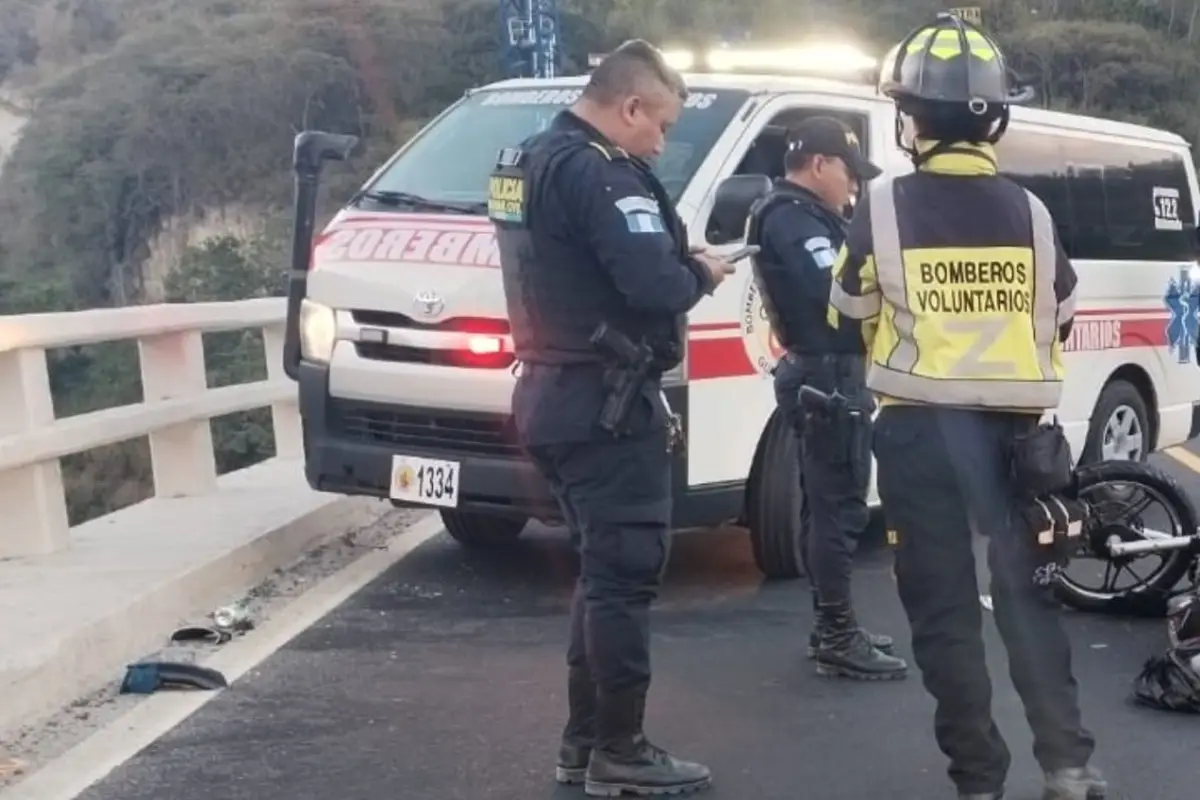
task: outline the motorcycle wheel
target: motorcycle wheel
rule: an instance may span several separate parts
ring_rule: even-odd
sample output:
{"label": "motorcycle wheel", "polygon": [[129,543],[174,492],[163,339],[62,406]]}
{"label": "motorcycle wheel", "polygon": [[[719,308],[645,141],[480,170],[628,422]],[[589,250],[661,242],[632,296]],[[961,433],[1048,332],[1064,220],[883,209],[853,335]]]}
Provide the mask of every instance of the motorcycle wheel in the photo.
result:
{"label": "motorcycle wheel", "polygon": [[[1119,460],[1089,464],[1077,470],[1077,496],[1093,505],[1094,516],[1085,524],[1085,534],[1079,551],[1059,577],[1055,590],[1058,600],[1079,611],[1117,615],[1164,617],[1170,599],[1183,579],[1194,572],[1198,553],[1195,547],[1163,552],[1114,557],[1109,555],[1105,543],[1113,536],[1129,541],[1196,534],[1198,528],[1197,511],[1184,489],[1166,472],[1148,463]],[[1103,565],[1103,578],[1100,587],[1089,587],[1072,569],[1083,560],[1094,560]],[[1151,525],[1145,521],[1147,509],[1154,505],[1161,508],[1150,517]],[[1118,580],[1125,573],[1135,579],[1128,585],[1120,586]]]}

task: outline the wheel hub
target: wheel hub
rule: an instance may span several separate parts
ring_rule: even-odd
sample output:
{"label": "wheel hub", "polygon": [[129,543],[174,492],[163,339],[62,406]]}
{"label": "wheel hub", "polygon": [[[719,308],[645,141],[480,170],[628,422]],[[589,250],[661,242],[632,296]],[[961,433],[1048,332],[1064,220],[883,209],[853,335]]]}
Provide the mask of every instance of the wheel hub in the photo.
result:
{"label": "wheel hub", "polygon": [[1093,556],[1119,564],[1133,560],[1136,557],[1128,555],[1118,556],[1112,554],[1109,545],[1111,541],[1115,539],[1121,542],[1128,542],[1139,541],[1144,537],[1127,525],[1109,523],[1094,526],[1087,533],[1086,545]]}
{"label": "wheel hub", "polygon": [[1102,460],[1122,460],[1141,461],[1144,456],[1144,436],[1140,420],[1135,410],[1127,405],[1121,405],[1114,409],[1105,425],[1101,443]]}

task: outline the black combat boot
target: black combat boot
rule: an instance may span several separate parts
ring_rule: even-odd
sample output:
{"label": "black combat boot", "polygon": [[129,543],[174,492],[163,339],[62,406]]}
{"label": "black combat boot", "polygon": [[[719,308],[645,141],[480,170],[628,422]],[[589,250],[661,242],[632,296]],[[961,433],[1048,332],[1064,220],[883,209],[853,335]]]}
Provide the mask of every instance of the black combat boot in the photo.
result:
{"label": "black combat boot", "polygon": [[[817,594],[813,592],[814,625],[809,638],[806,654],[808,659],[815,659],[819,648],[820,628],[819,603]],[[885,654],[892,655],[894,650],[894,640],[890,637],[885,635],[872,633],[860,628],[860,632],[865,636],[872,647]]]}
{"label": "black combat boot", "polygon": [[563,732],[556,768],[556,781],[565,784],[578,784],[583,782],[595,740],[596,704],[596,688],[587,667],[570,667],[568,677],[569,717]]}
{"label": "black combat boot", "polygon": [[860,680],[893,680],[905,678],[908,666],[904,660],[882,652],[872,646],[857,625],[853,612],[848,603],[820,605],[818,612],[819,645],[816,657],[817,671],[819,675],[843,677]]}
{"label": "black combat boot", "polygon": [[588,796],[617,797],[624,793],[639,795],[674,795],[707,789],[711,782],[711,773],[706,766],[677,759],[647,740],[642,730],[646,693],[639,689],[612,695],[600,694],[596,720],[597,738],[586,773],[585,792]]}
{"label": "black combat boot", "polygon": [[1107,796],[1107,783],[1097,769],[1089,767],[1054,770],[1046,774],[1046,784],[1044,800],[1104,800]]}

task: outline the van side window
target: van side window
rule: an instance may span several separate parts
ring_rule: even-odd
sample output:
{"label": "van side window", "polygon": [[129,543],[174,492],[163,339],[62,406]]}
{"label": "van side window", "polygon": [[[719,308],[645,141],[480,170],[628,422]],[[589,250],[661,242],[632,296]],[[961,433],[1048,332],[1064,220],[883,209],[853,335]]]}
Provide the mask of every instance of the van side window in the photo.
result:
{"label": "van side window", "polygon": [[[840,109],[833,109],[806,106],[787,109],[777,114],[766,124],[743,156],[732,175],[765,175],[773,180],[784,177],[784,159],[787,149],[787,132],[805,119],[815,116],[829,116],[841,120],[853,130],[864,147],[868,147],[869,139],[868,119],[866,114]],[[713,233],[711,216],[705,231],[711,242]],[[729,176],[721,175],[719,180]],[[868,155],[877,158],[876,154]]]}
{"label": "van side window", "polygon": [[826,109],[810,107],[799,107],[785,110],[774,116],[759,134],[734,172],[735,175],[762,174],[774,179],[783,177],[783,162],[787,147],[786,140],[787,132],[806,119],[816,116],[828,116],[840,120],[851,128],[863,144],[868,143],[868,123],[866,114],[837,109]]}
{"label": "van side window", "polygon": [[1073,233],[1071,223],[1072,218],[1071,201],[1068,190],[1065,162],[1060,139],[1049,135],[1035,132],[1010,129],[996,146],[996,151],[1000,172],[1033,193],[1045,204],[1055,222],[1059,238],[1069,253]]}
{"label": "van side window", "polygon": [[1043,200],[1055,221],[1060,239],[1072,259],[1163,261],[1191,260],[1196,218],[1185,163],[1180,155],[1167,150],[1136,144],[1122,144],[1072,137],[1058,137],[1032,131],[1012,130],[996,145],[1001,172],[1022,185]]}
{"label": "van side window", "polygon": [[[1185,163],[1180,155],[1167,150],[1140,145],[1071,138],[1062,143],[1069,168],[1069,186],[1076,236],[1074,258],[1085,259],[1166,261],[1189,260],[1193,251],[1192,241],[1195,219]],[[1093,195],[1103,197],[1103,216],[1095,216],[1101,209]],[[1104,230],[1099,230],[1099,219],[1104,220]]]}

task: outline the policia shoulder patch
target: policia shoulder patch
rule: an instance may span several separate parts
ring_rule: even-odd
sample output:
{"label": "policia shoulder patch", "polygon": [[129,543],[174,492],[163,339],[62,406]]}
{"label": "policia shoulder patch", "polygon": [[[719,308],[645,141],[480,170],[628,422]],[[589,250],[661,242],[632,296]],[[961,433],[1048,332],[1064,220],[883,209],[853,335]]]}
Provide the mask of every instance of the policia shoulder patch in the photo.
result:
{"label": "policia shoulder patch", "polygon": [[523,225],[525,220],[525,193],[526,185],[524,167],[525,153],[518,148],[504,148],[499,152],[496,167],[489,180],[488,205],[488,217],[495,222],[510,225]]}

